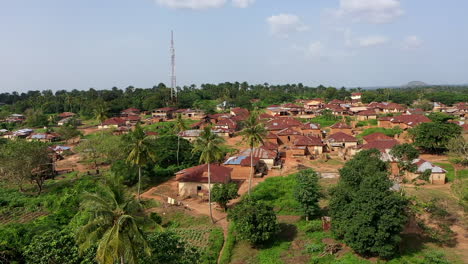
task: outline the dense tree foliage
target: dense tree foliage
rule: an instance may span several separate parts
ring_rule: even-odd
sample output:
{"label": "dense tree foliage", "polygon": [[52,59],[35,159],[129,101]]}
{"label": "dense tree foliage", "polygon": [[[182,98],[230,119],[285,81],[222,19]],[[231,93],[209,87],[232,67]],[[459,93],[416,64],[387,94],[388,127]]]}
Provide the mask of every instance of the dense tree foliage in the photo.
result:
{"label": "dense tree foliage", "polygon": [[52,230],[39,235],[35,236],[32,241],[24,250],[24,254],[26,263],[43,264],[57,263],[68,264],[75,264],[94,263],[94,257],[88,258],[87,254],[80,254],[75,239],[71,230],[64,230],[60,231]]}
{"label": "dense tree foliage", "polygon": [[[252,108],[251,99],[260,99],[258,106],[288,102],[301,98],[322,98],[327,100],[338,99],[344,100],[349,97],[352,92],[363,91],[363,102],[368,103],[374,101],[389,101],[410,105],[416,100],[421,99],[440,102],[450,105],[457,102],[468,102],[468,90],[466,86],[434,86],[410,88],[364,90],[357,88],[349,89],[320,86],[312,87],[301,84],[270,85],[266,83],[253,85],[243,82],[226,82],[218,84],[207,84],[178,87],[178,101],[173,105],[182,108],[201,108],[209,113],[214,111],[217,104],[225,101],[227,105],[235,105],[241,107]],[[2,113],[23,113],[28,109],[41,110],[45,115],[67,111],[77,113],[84,117],[100,120],[105,116],[114,115],[123,109],[135,107],[145,110],[150,110],[172,104],[170,98],[170,90],[162,83],[149,89],[137,88],[130,86],[124,89],[113,88],[109,90],[96,90],[92,88],[86,91],[76,90],[69,91],[61,90],[54,92],[50,90],[38,91],[31,91],[20,94],[16,92],[0,94],[0,103],[6,103]],[[41,126],[48,119],[40,119]]]}
{"label": "dense tree foliage", "polygon": [[366,150],[359,153],[340,170],[340,179],[338,185],[333,189],[330,204],[330,214],[332,218],[332,229],[334,234],[357,252],[366,255],[376,255],[385,258],[389,258],[397,252],[399,242],[401,241],[400,234],[407,220],[405,212],[407,201],[401,194],[391,190],[393,184],[388,178],[388,171],[387,164],[380,160],[380,152],[376,150]]}
{"label": "dense tree foliage", "polygon": [[227,209],[227,205],[229,201],[238,197],[239,197],[238,192],[238,188],[237,184],[233,183],[229,183],[227,184],[215,184],[212,189],[211,193],[212,197],[212,201],[215,202],[226,211]]}
{"label": "dense tree foliage", "polygon": [[39,194],[42,190],[43,184],[46,179],[53,176],[53,171],[52,160],[49,154],[48,148],[46,144],[39,142],[30,142],[23,140],[18,140],[14,141],[9,141],[0,148],[0,179],[6,182],[16,185],[21,191],[23,185],[28,182],[32,182],[37,185]]}
{"label": "dense tree foliage", "polygon": [[452,138],[447,145],[448,153],[453,159],[454,162],[460,164],[464,166],[468,166],[468,141],[462,136]]}
{"label": "dense tree foliage", "polygon": [[102,187],[100,191],[85,195],[81,205],[82,213],[88,216],[87,223],[80,228],[77,234],[77,241],[81,252],[87,250],[97,243],[96,260],[102,264],[110,264],[118,262],[123,263],[138,263],[138,253],[141,249],[146,255],[151,255],[150,249],[138,222],[144,220],[142,211],[143,209],[140,203],[135,200],[133,195],[125,192],[118,178],[114,177],[109,179],[108,185]]}
{"label": "dense tree foliage", "polygon": [[422,123],[410,130],[410,134],[413,138],[414,142],[414,145],[428,152],[435,153],[440,153],[446,151],[449,142],[452,138],[456,138],[461,134],[462,128],[456,124],[452,123],[442,122],[430,122],[428,123]]}
{"label": "dense tree foliage", "polygon": [[275,212],[272,207],[265,204],[264,202],[256,200],[252,198],[246,198],[229,211],[228,215],[228,219],[233,221],[236,232],[240,239],[244,239],[255,245],[259,245],[264,243],[273,237],[278,232],[279,228]]}
{"label": "dense tree foliage", "polygon": [[414,172],[416,169],[416,165],[411,162],[419,157],[419,151],[416,149],[410,144],[404,143],[406,144],[400,144],[395,146],[391,149],[389,154],[394,158],[396,159],[400,171],[400,175],[406,172]]}
{"label": "dense tree foliage", "polygon": [[146,239],[151,249],[151,257],[140,253],[141,257],[141,263],[164,264],[196,264],[200,262],[201,255],[199,251],[188,244],[175,234],[169,231],[163,232],[157,232],[148,234]]}
{"label": "dense tree foliage", "polygon": [[315,171],[311,169],[303,170],[296,174],[296,179],[297,183],[296,188],[294,193],[296,199],[300,204],[306,220],[318,214],[320,210],[319,204],[318,203],[321,196],[320,191],[320,187],[318,181],[319,177]]}

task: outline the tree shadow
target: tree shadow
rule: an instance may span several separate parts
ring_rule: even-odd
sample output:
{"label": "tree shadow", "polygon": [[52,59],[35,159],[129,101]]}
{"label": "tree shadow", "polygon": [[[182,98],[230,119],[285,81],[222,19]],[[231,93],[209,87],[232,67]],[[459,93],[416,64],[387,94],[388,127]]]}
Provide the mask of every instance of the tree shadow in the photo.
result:
{"label": "tree shadow", "polygon": [[279,231],[277,234],[264,244],[260,246],[260,248],[265,249],[271,248],[275,246],[279,245],[284,242],[292,242],[297,236],[298,231],[296,226],[292,224],[283,223],[279,223]]}

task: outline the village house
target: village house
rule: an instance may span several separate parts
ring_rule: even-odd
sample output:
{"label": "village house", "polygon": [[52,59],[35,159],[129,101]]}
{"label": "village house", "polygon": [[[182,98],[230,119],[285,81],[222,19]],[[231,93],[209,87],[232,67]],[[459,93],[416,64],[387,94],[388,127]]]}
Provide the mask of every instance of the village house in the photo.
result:
{"label": "village house", "polygon": [[312,136],[316,136],[323,137],[323,133],[321,129],[320,124],[316,124],[312,123],[308,122],[310,123],[306,123],[301,126],[301,131],[303,135]]}
{"label": "village house", "polygon": [[277,117],[273,119],[266,122],[265,126],[268,131],[278,131],[282,130],[286,128],[295,128],[300,129],[300,128],[303,124],[298,120],[294,118],[289,117],[285,117],[281,118]]}
{"label": "village house", "polygon": [[393,140],[394,138],[388,136],[382,133],[378,132],[370,134],[369,135],[363,136],[363,139],[364,143],[369,143],[373,141],[380,140]]}
{"label": "village house", "polygon": [[304,109],[304,107],[295,104],[289,103],[285,104],[284,104],[280,107],[282,107],[283,111],[287,113],[286,115],[291,116],[297,116],[303,113]]}
{"label": "village house", "polygon": [[120,135],[127,134],[131,131],[131,127],[127,126],[120,126],[111,132],[113,133],[111,134],[116,135]]}
{"label": "village house", "polygon": [[262,120],[266,120],[266,121],[270,120],[274,118],[274,116],[266,113],[262,113],[259,115],[259,119]]}
{"label": "village house", "polygon": [[183,118],[194,120],[198,120],[203,118],[205,115],[204,111],[196,109],[180,109],[175,111],[176,114],[181,114]]}
{"label": "village house", "polygon": [[230,133],[235,133],[233,132],[237,131],[238,126],[237,122],[230,118],[226,119],[223,119],[217,122],[214,126],[215,129],[222,129],[229,130]]}
{"label": "village house", "polygon": [[378,114],[379,113],[384,113],[382,114],[391,113],[400,113],[404,112],[406,108],[403,106],[399,104],[391,102],[379,102],[381,103],[376,102],[372,102],[368,104],[368,108],[375,108]]}
{"label": "village house", "polygon": [[324,100],[320,98],[314,98],[316,99],[311,99],[307,101],[304,105],[305,110],[306,109],[313,110],[317,110],[322,108],[324,104]]}
{"label": "village house", "polygon": [[390,120],[392,127],[396,127],[397,126],[401,128],[402,129],[412,128],[422,123],[432,122],[431,121],[428,117],[424,116],[426,115],[420,115],[414,114],[412,115],[400,115],[392,117]]}
{"label": "village house", "polygon": [[446,180],[446,175],[447,171],[446,170],[427,161],[422,159],[416,159],[412,162],[417,168],[415,172],[407,172],[404,176],[406,180],[411,181],[416,179],[425,173],[428,173],[429,183],[439,185],[445,184]]}
{"label": "village house", "polygon": [[338,122],[331,126],[330,127],[330,134],[334,134],[340,132],[347,133],[345,134],[353,135],[353,130],[351,126],[344,122]]}
{"label": "village house", "polygon": [[302,136],[297,136],[295,140],[294,141],[293,147],[291,148],[293,157],[294,156],[313,156],[315,157],[322,154],[324,151],[324,144],[321,139],[320,137],[312,136],[304,136],[300,135]]}
{"label": "village house", "polygon": [[122,117],[123,120],[125,120],[127,126],[134,126],[141,120],[140,116],[134,115],[129,115],[125,117]]}
{"label": "village house", "polygon": [[233,116],[242,116],[246,117],[250,114],[248,110],[244,108],[236,107],[238,108],[233,108],[230,110],[230,114]]}
{"label": "village house", "polygon": [[204,130],[196,129],[194,129],[190,130],[180,131],[178,135],[182,138],[188,140],[189,142],[193,142],[194,141],[200,136],[203,131]]}
{"label": "village house", "polygon": [[362,98],[362,93],[358,92],[353,93],[351,95],[351,99],[353,103],[356,103],[361,102]]}
{"label": "village house", "polygon": [[277,132],[276,134],[279,138],[282,143],[284,144],[288,144],[294,142],[294,141],[297,137],[302,135],[303,134],[299,131],[292,128],[286,128]]}
{"label": "village house", "polygon": [[38,141],[46,143],[54,142],[59,140],[60,139],[60,135],[56,133],[33,133],[26,137],[27,141]]}
{"label": "village house", "polygon": [[347,115],[348,111],[340,105],[334,104],[327,104],[323,106],[323,109],[329,110],[333,113],[332,114],[336,116]]}
{"label": "village house", "polygon": [[283,143],[279,137],[275,134],[271,132],[268,132],[268,133],[265,138],[267,143],[268,142],[269,142],[273,144],[282,145]]}
{"label": "village house", "polygon": [[62,119],[66,118],[75,117],[76,115],[75,113],[69,112],[65,112],[61,113],[57,116]]}
{"label": "village house", "polygon": [[389,116],[378,117],[378,127],[385,128],[392,128],[393,126],[393,125],[391,121],[393,117]]}
{"label": "village house", "polygon": [[168,120],[173,118],[174,117],[173,115],[176,110],[176,108],[170,107],[166,107],[162,108],[156,109],[152,111],[152,117],[157,119]]}
{"label": "village house", "polygon": [[135,108],[127,108],[129,109],[122,110],[120,114],[121,117],[135,116],[139,116],[141,112],[139,109]]}
{"label": "village house", "polygon": [[[252,168],[251,165],[251,160],[250,156],[234,156],[227,159],[223,164],[224,167],[232,168],[231,179],[236,180],[247,180],[250,176],[253,171],[253,175],[261,174],[257,176],[262,176],[262,172],[260,172],[260,159],[252,157]],[[263,164],[263,168],[265,168],[265,164]]]}
{"label": "village house", "polygon": [[275,151],[269,150],[266,149],[262,147],[257,147],[259,148],[253,148],[253,152],[252,153],[250,148],[246,149],[238,154],[240,156],[246,156],[250,157],[250,154],[253,153],[253,158],[257,158],[258,159],[265,164],[268,169],[270,169],[274,166],[275,166],[277,161],[279,157],[279,153]]}
{"label": "village house", "polygon": [[384,153],[388,153],[394,146],[399,144],[400,143],[396,140],[394,139],[391,139],[387,140],[375,140],[360,146],[360,149],[368,150],[369,149],[376,149]]}
{"label": "village house", "polygon": [[63,126],[68,124],[73,123],[73,125],[79,125],[81,124],[81,120],[79,119],[74,118],[76,117],[66,117],[68,118],[64,118],[58,121],[57,124],[59,126]]}
{"label": "village house", "polygon": [[265,113],[267,113],[267,114],[275,117],[284,116],[288,116],[288,112],[282,107],[278,105],[271,105],[267,107],[266,106]]}
{"label": "village house", "polygon": [[[210,187],[208,183],[208,164],[204,164],[197,166],[193,167],[182,170],[176,173],[176,179],[178,182],[178,190],[179,196],[183,198],[192,197],[196,197],[207,198]],[[216,184],[226,184],[231,182],[231,174],[234,169],[223,166],[215,164],[210,164],[211,182],[211,187]]]}
{"label": "village house", "polygon": [[360,121],[365,121],[373,119],[377,119],[377,114],[374,109],[369,109],[367,110],[361,111],[357,113],[357,120]]}
{"label": "village house", "polygon": [[32,129],[24,128],[26,129],[20,129],[13,132],[7,132],[3,134],[3,138],[9,139],[24,138],[28,137],[30,135],[35,131]]}
{"label": "village house", "polygon": [[277,153],[279,152],[279,145],[276,143],[275,143],[268,141],[264,141],[263,144],[262,148],[266,149],[267,150],[273,151]]}
{"label": "village house", "polygon": [[5,120],[6,123],[21,123],[25,121],[26,119],[26,117],[24,115],[20,114],[12,114],[8,116]]}
{"label": "village house", "polygon": [[341,132],[337,132],[337,133],[332,134],[328,137],[327,141],[329,148],[333,151],[342,149],[346,149],[352,147],[356,147],[358,142],[358,141],[355,137],[345,133]]}
{"label": "village house", "polygon": [[113,117],[106,120],[100,125],[99,124],[98,129],[108,129],[113,128],[115,129],[122,126],[126,126],[126,120],[122,118],[118,117]]}
{"label": "village house", "polygon": [[215,122],[216,124],[216,119],[212,118],[210,115],[206,115],[199,121],[195,123],[190,126],[193,129],[204,129],[205,127],[212,126]]}

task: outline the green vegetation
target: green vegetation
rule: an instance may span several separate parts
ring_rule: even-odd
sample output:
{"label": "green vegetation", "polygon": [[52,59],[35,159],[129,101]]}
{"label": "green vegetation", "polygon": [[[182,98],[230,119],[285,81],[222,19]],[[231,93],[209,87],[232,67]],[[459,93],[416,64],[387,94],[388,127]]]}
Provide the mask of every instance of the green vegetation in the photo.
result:
{"label": "green vegetation", "polygon": [[230,210],[228,214],[228,219],[233,222],[237,236],[241,239],[248,241],[255,246],[262,245],[272,238],[277,232],[279,228],[276,217],[272,207],[261,201],[256,200],[248,196],[247,198]]}
{"label": "green vegetation", "polygon": [[334,124],[341,118],[333,115],[329,116],[325,115],[320,115],[322,116],[313,117],[315,118],[310,119],[310,122],[318,124],[323,128],[328,127]]}
{"label": "green vegetation", "polygon": [[374,128],[370,128],[366,129],[356,137],[360,138],[375,133],[382,133],[390,137],[394,137],[394,136],[402,133],[403,131],[403,130],[397,127],[389,129],[385,128],[378,127]]}
{"label": "green vegetation", "polygon": [[369,256],[379,256],[383,258],[390,258],[397,253],[398,245],[401,240],[400,234],[407,220],[405,212],[407,204],[406,198],[400,194],[390,189],[393,184],[388,178],[388,171],[387,164],[380,160],[380,152],[376,150],[367,150],[360,152],[340,170],[340,179],[337,186],[332,191],[332,196],[330,202],[330,215],[333,220],[332,230],[334,234],[357,252]]}
{"label": "green vegetation", "polygon": [[296,179],[294,175],[289,175],[285,177],[280,177],[268,178],[263,182],[257,185],[252,194],[252,198],[256,200],[260,200],[274,208],[278,215],[304,215],[300,204],[297,200],[294,195],[294,191],[297,187],[297,183]]}
{"label": "green vegetation", "polygon": [[420,148],[425,151],[432,153],[441,153],[446,151],[448,144],[453,138],[457,138],[461,134],[462,128],[456,124],[451,123],[447,123],[445,118],[437,117],[435,122],[422,123],[417,126],[409,131],[414,141],[414,145]]}
{"label": "green vegetation", "polygon": [[318,182],[319,177],[317,173],[311,169],[303,170],[296,174],[296,187],[294,191],[295,198],[301,206],[304,215],[307,221],[311,217],[318,215],[320,209],[319,204],[319,200],[321,196],[320,189]]}
{"label": "green vegetation", "polygon": [[215,202],[226,211],[227,209],[227,203],[231,200],[236,198],[239,197],[238,192],[238,187],[236,183],[230,183],[226,184],[216,184],[213,186],[211,196],[212,194],[212,201]]}

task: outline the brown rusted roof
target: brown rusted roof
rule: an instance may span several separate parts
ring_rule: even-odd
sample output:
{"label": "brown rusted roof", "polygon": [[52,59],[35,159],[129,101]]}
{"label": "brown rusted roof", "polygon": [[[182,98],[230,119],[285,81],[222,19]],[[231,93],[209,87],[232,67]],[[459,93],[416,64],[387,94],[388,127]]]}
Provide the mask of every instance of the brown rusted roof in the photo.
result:
{"label": "brown rusted roof", "polygon": [[338,133],[331,134],[328,139],[333,142],[357,142],[357,140],[355,137],[342,132],[336,132]]}
{"label": "brown rusted roof", "polygon": [[393,138],[386,135],[382,133],[378,132],[374,133],[373,133],[366,136],[363,136],[363,139],[367,142],[369,142],[377,140],[392,140]]}
{"label": "brown rusted roof", "polygon": [[353,128],[349,125],[343,122],[340,122],[336,123],[329,128],[338,129],[351,129]]}
{"label": "brown rusted roof", "polygon": [[[206,164],[193,167],[182,170],[176,173],[177,177],[175,178],[180,182],[193,182],[208,183],[208,165]],[[230,181],[232,169],[227,167],[215,164],[210,164],[211,180],[212,183],[227,183]]]}
{"label": "brown rusted roof", "polygon": [[294,142],[294,145],[297,146],[322,146],[324,145],[322,141],[319,137],[309,136],[298,136]]}
{"label": "brown rusted roof", "polygon": [[377,149],[381,151],[384,151],[393,148],[394,146],[399,144],[399,142],[398,141],[394,139],[389,139],[391,140],[378,140],[372,141],[368,143],[361,146],[362,149]]}

